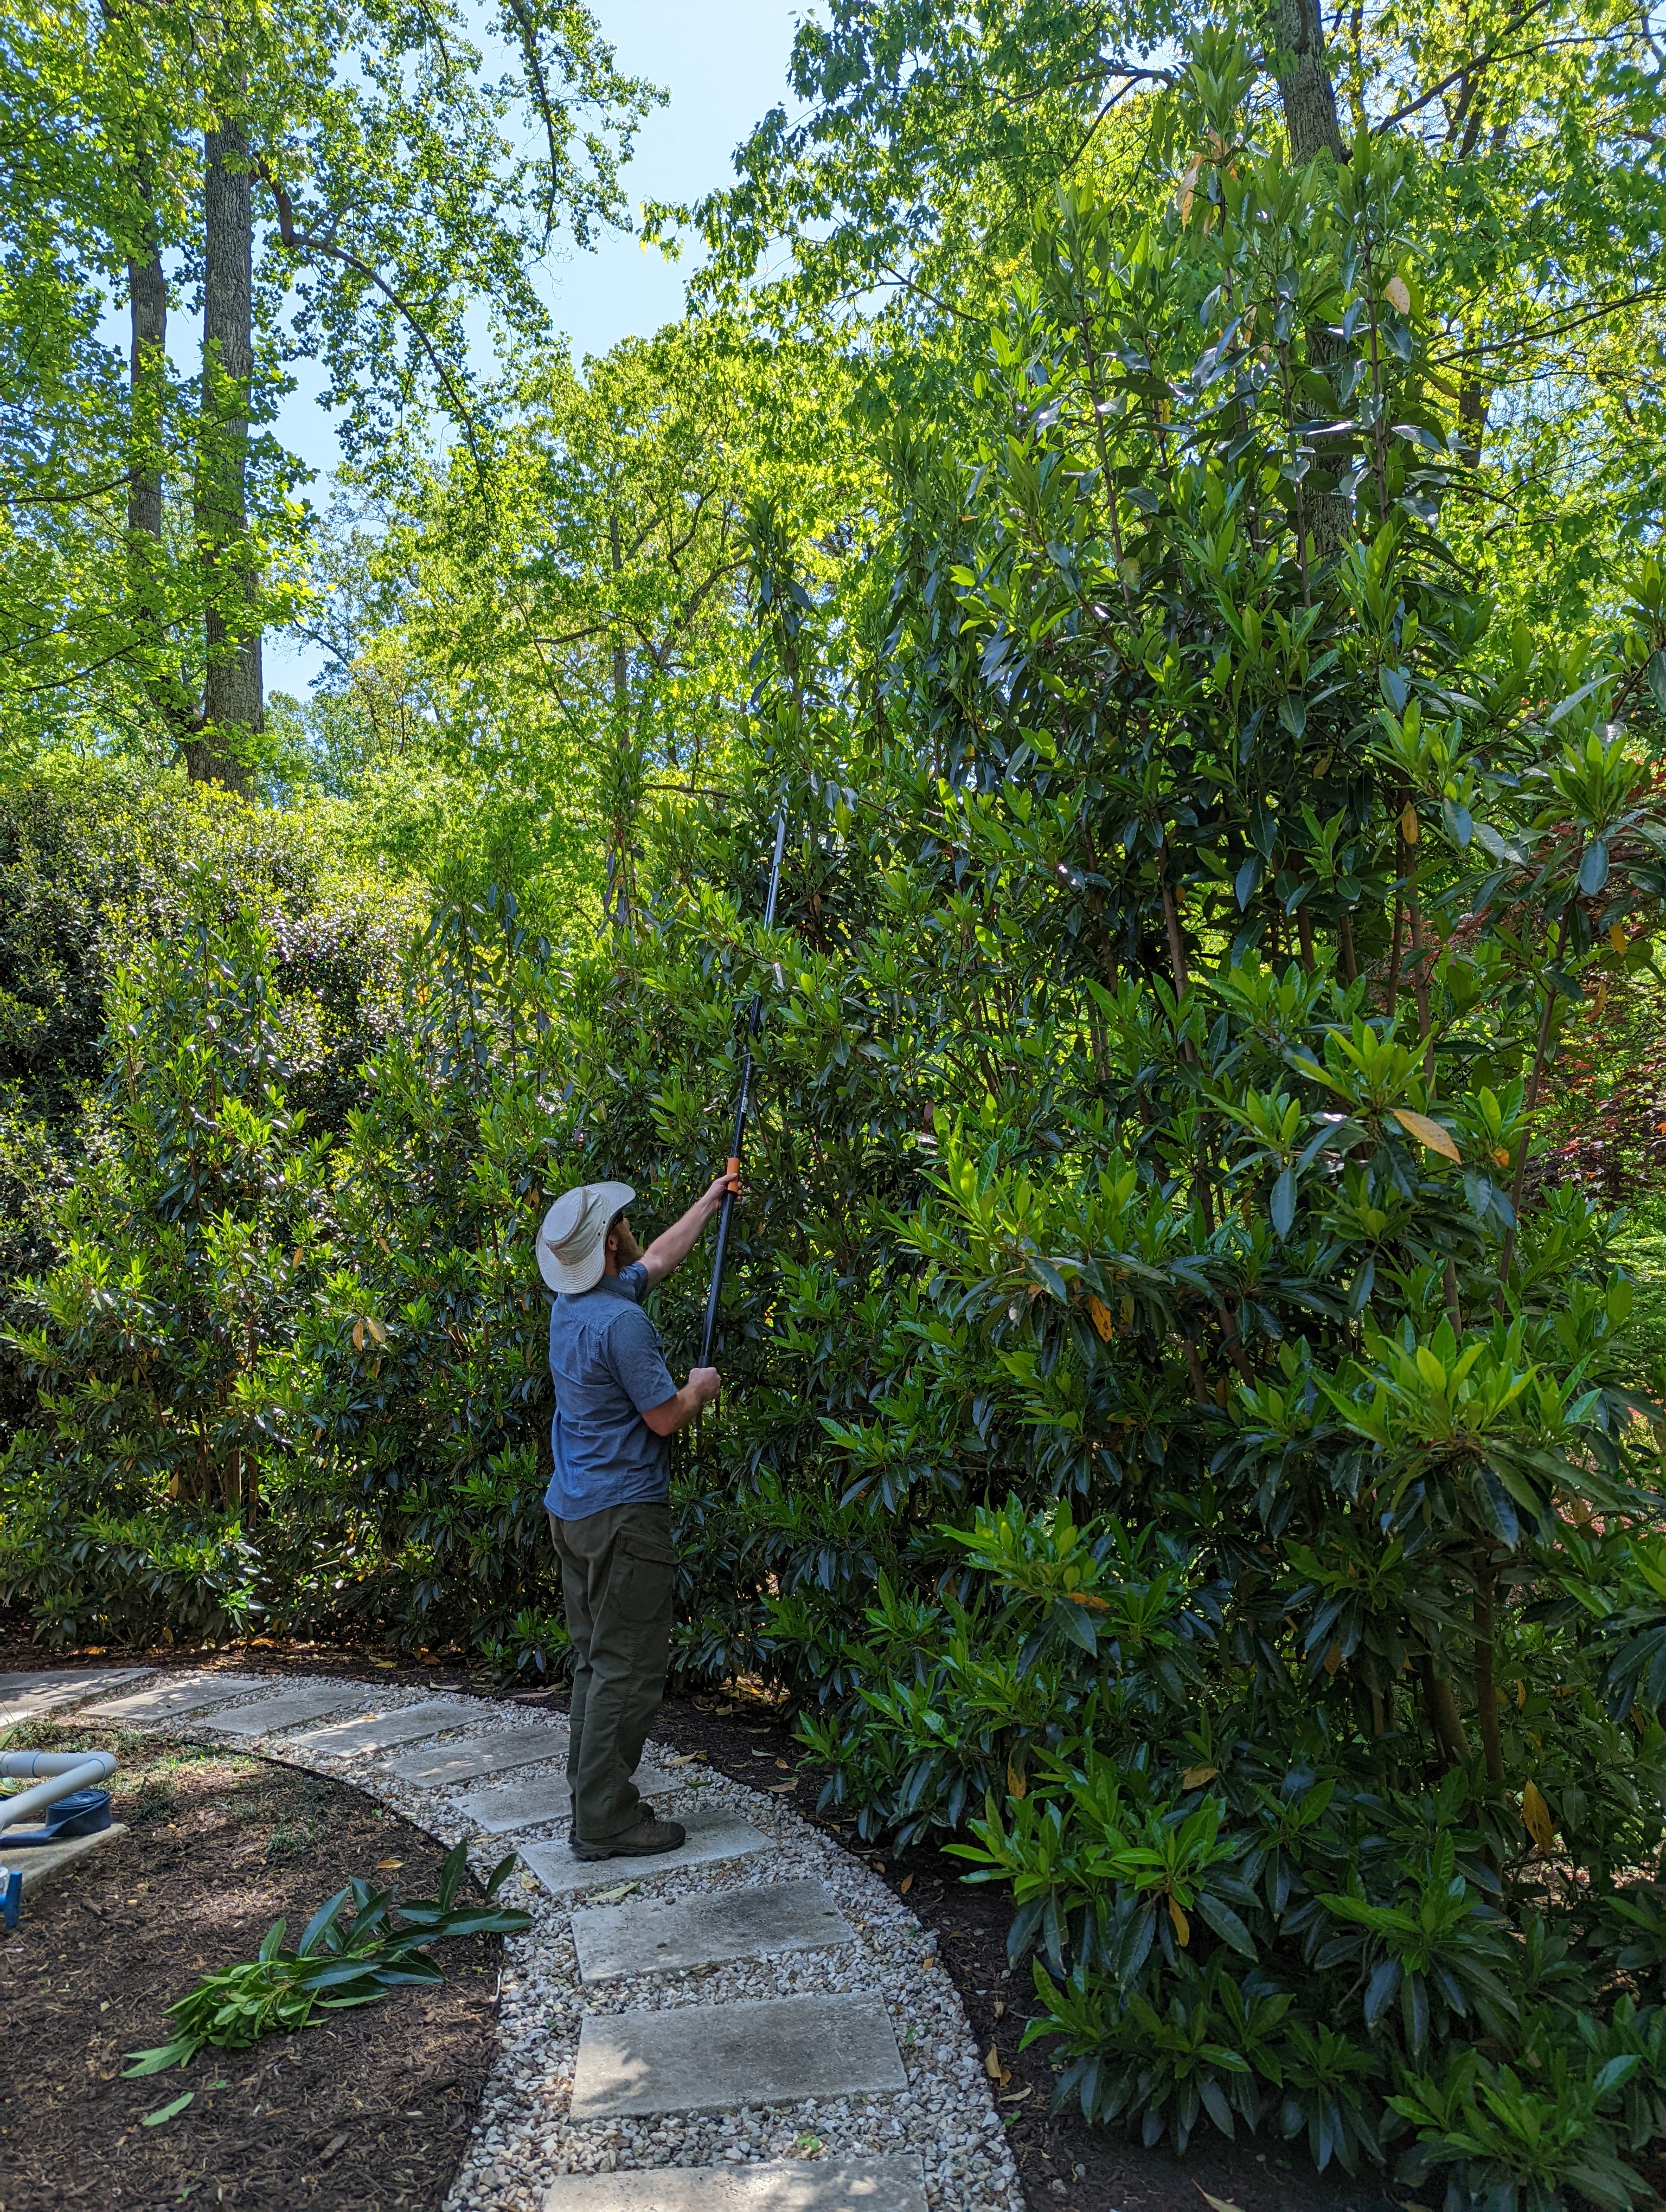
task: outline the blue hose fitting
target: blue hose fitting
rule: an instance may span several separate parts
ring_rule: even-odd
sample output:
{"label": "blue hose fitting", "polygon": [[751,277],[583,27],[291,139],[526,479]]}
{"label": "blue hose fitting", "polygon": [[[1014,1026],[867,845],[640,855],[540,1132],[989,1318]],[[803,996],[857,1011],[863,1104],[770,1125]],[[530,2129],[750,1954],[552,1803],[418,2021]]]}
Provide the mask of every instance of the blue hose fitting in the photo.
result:
{"label": "blue hose fitting", "polygon": [[0,1922],[7,1931],[15,1930],[18,1926],[22,1887],[22,1870],[16,1868],[9,1869],[0,1868]]}

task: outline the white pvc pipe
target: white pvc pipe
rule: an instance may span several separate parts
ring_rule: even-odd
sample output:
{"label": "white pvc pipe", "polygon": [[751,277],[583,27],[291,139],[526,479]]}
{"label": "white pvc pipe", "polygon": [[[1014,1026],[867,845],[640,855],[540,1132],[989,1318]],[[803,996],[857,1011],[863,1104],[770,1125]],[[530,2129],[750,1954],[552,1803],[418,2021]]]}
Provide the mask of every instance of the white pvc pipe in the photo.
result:
{"label": "white pvc pipe", "polygon": [[49,1753],[24,1752],[0,1754],[0,1776],[18,1778],[46,1776],[37,1787],[0,1799],[0,1844],[3,1843],[5,1827],[16,1825],[81,1788],[100,1784],[116,1771],[118,1761],[108,1753]]}

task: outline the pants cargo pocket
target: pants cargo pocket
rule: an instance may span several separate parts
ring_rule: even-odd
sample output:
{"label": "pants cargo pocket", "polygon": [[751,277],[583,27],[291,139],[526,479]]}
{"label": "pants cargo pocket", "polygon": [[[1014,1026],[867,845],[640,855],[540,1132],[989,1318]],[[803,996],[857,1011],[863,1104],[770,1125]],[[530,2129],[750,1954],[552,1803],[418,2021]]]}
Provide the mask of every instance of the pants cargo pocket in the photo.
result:
{"label": "pants cargo pocket", "polygon": [[654,1620],[670,1604],[678,1562],[668,1542],[654,1537],[633,1534],[620,1538],[610,1587],[610,1606],[623,1619],[644,1624]]}

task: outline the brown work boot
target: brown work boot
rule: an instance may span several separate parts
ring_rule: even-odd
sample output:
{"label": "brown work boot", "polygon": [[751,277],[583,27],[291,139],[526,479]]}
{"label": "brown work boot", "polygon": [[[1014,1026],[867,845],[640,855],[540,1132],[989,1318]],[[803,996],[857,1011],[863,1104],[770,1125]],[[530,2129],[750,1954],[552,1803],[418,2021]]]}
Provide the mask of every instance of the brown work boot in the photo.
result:
{"label": "brown work boot", "polygon": [[684,1844],[687,1831],[678,1821],[660,1820],[645,1806],[641,1809],[646,1817],[640,1818],[634,1826],[609,1838],[593,1842],[581,1840],[575,1834],[569,1839],[569,1848],[575,1857],[587,1861],[604,1860],[617,1856],[655,1855],[672,1850]]}

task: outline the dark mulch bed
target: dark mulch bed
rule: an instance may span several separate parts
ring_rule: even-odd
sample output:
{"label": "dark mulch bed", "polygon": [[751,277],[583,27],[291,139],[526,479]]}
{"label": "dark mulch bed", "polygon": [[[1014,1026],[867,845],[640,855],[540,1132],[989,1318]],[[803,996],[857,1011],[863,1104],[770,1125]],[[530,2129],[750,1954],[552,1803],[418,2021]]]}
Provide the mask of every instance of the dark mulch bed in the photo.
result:
{"label": "dark mulch bed", "polygon": [[[292,1942],[319,1905],[352,1874],[397,1881],[408,1896],[432,1895],[444,1852],[431,1838],[354,1790],[287,1768],[137,1735],[34,1723],[8,1736],[8,1747],[108,1748],[120,1758],[113,1810],[131,1831],[27,1900],[18,1930],[0,1936],[0,2212],[52,2212],[75,2203],[141,2212],[178,2205],[240,2207],[240,2212],[435,2212],[457,2171],[495,2051],[498,1943],[477,1938],[443,1944],[444,1989],[409,1989],[240,2052],[204,2051],[188,2069],[131,2081],[119,2078],[126,2053],[168,2039],[164,2008],[203,1972],[253,1957],[272,1919],[286,1915]],[[189,2089],[196,2095],[179,2117],[149,2129],[141,2122]]]}

